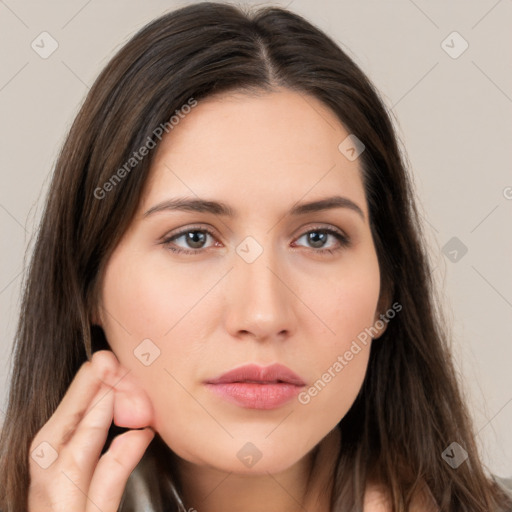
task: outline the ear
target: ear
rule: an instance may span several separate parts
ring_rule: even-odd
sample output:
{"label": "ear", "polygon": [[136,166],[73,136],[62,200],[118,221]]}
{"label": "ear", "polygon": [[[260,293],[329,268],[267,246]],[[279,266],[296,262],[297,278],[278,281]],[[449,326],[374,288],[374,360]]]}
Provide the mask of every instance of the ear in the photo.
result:
{"label": "ear", "polygon": [[93,309],[91,313],[90,319],[92,324],[98,326],[103,327],[102,319],[101,316],[100,312],[101,306],[98,304],[96,304]]}
{"label": "ear", "polygon": [[101,314],[103,309],[102,302],[101,283],[102,281],[98,274],[94,281],[89,302],[88,303],[90,314],[90,320],[91,324],[103,328],[103,319]]}
{"label": "ear", "polygon": [[103,326],[97,315],[94,312],[91,316],[91,321],[92,325],[96,325],[97,326],[103,327]]}
{"label": "ear", "polygon": [[376,335],[372,337],[375,340],[380,338],[386,330],[387,329],[387,325],[389,321],[384,314],[377,310],[374,320],[373,326],[378,332]]}
{"label": "ear", "polygon": [[373,326],[378,332],[373,338],[374,340],[380,338],[384,333],[390,320],[386,315],[385,312],[389,310],[391,307],[392,292],[390,290],[386,290],[380,297],[378,302],[376,314],[375,314]]}

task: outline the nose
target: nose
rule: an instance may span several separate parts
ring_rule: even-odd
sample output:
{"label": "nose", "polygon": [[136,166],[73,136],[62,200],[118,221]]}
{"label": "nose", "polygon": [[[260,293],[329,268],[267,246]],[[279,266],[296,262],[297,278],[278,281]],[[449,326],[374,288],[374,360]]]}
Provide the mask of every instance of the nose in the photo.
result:
{"label": "nose", "polygon": [[257,340],[283,340],[291,336],[297,325],[296,307],[297,299],[293,291],[293,285],[290,281],[290,276],[282,262],[278,261],[270,249],[265,248],[260,256],[254,261],[250,263],[236,255],[233,269],[229,274],[225,322],[227,331],[235,338],[247,338],[251,337]]}

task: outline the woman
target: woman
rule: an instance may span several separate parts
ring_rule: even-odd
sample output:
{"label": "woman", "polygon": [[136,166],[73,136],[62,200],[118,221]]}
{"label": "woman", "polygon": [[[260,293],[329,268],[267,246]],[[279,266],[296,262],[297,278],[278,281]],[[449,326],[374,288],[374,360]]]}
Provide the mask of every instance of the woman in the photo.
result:
{"label": "woman", "polygon": [[1,437],[2,510],[8,512],[186,510],[431,511],[511,511],[512,501],[485,470],[479,458],[470,419],[455,378],[441,312],[435,309],[436,299],[411,186],[388,114],[366,76],[330,38],[299,16],[278,7],[251,13],[218,3],[198,3],[170,13],[148,24],[119,51],[95,82],[72,127],[57,162],[27,280],[16,341],[8,409]]}

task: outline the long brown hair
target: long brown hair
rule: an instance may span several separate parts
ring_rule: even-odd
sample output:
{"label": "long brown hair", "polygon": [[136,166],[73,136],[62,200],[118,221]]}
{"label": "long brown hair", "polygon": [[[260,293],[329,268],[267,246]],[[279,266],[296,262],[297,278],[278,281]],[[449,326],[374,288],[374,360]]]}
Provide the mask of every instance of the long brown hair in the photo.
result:
{"label": "long brown hair", "polygon": [[[252,11],[221,3],[202,2],[172,11],[146,25],[116,54],[96,80],[74,122],[58,158],[23,289],[22,305],[14,346],[9,401],[0,441],[0,506],[4,512],[26,512],[29,481],[28,462],[30,441],[53,413],[81,364],[100,348],[109,348],[102,329],[92,325],[91,316],[97,303],[98,287],[106,262],[133,218],[148,174],[154,152],[150,152],[103,195],[97,192],[149,140],[159,143],[154,129],[168,122],[174,112],[194,98],[195,102],[218,93],[270,91],[284,87],[319,99],[334,112],[348,131],[366,144],[359,161],[370,215],[370,223],[380,265],[383,308],[395,301],[402,305],[402,311],[391,321],[378,343],[372,345],[367,375],[354,404],[339,424],[342,442],[333,479],[332,511],[361,511],[365,486],[370,481],[380,481],[389,491],[395,511],[407,510],[412,495],[425,484],[442,511],[486,512],[511,510],[512,502],[485,471],[477,450],[471,420],[451,360],[448,330],[438,303],[411,181],[388,113],[369,79],[332,39],[297,14],[274,6]],[[173,465],[173,453],[157,434],[128,482],[120,509],[124,512],[142,510],[137,484],[145,484],[153,511],[179,510],[175,493],[182,490]],[[454,470],[440,455],[454,441],[467,451],[468,459]],[[112,426],[106,447],[116,432]]]}

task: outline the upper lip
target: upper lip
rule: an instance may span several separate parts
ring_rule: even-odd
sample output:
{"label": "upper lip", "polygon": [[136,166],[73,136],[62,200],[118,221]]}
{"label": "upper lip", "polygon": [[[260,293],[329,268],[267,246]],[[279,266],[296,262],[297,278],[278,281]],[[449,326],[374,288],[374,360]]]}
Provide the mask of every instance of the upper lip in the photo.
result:
{"label": "upper lip", "polygon": [[244,365],[233,369],[213,379],[207,380],[206,383],[214,384],[240,382],[273,383],[281,382],[290,383],[299,386],[304,386],[305,382],[295,373],[287,367],[281,364],[275,364],[264,367],[254,364]]}

